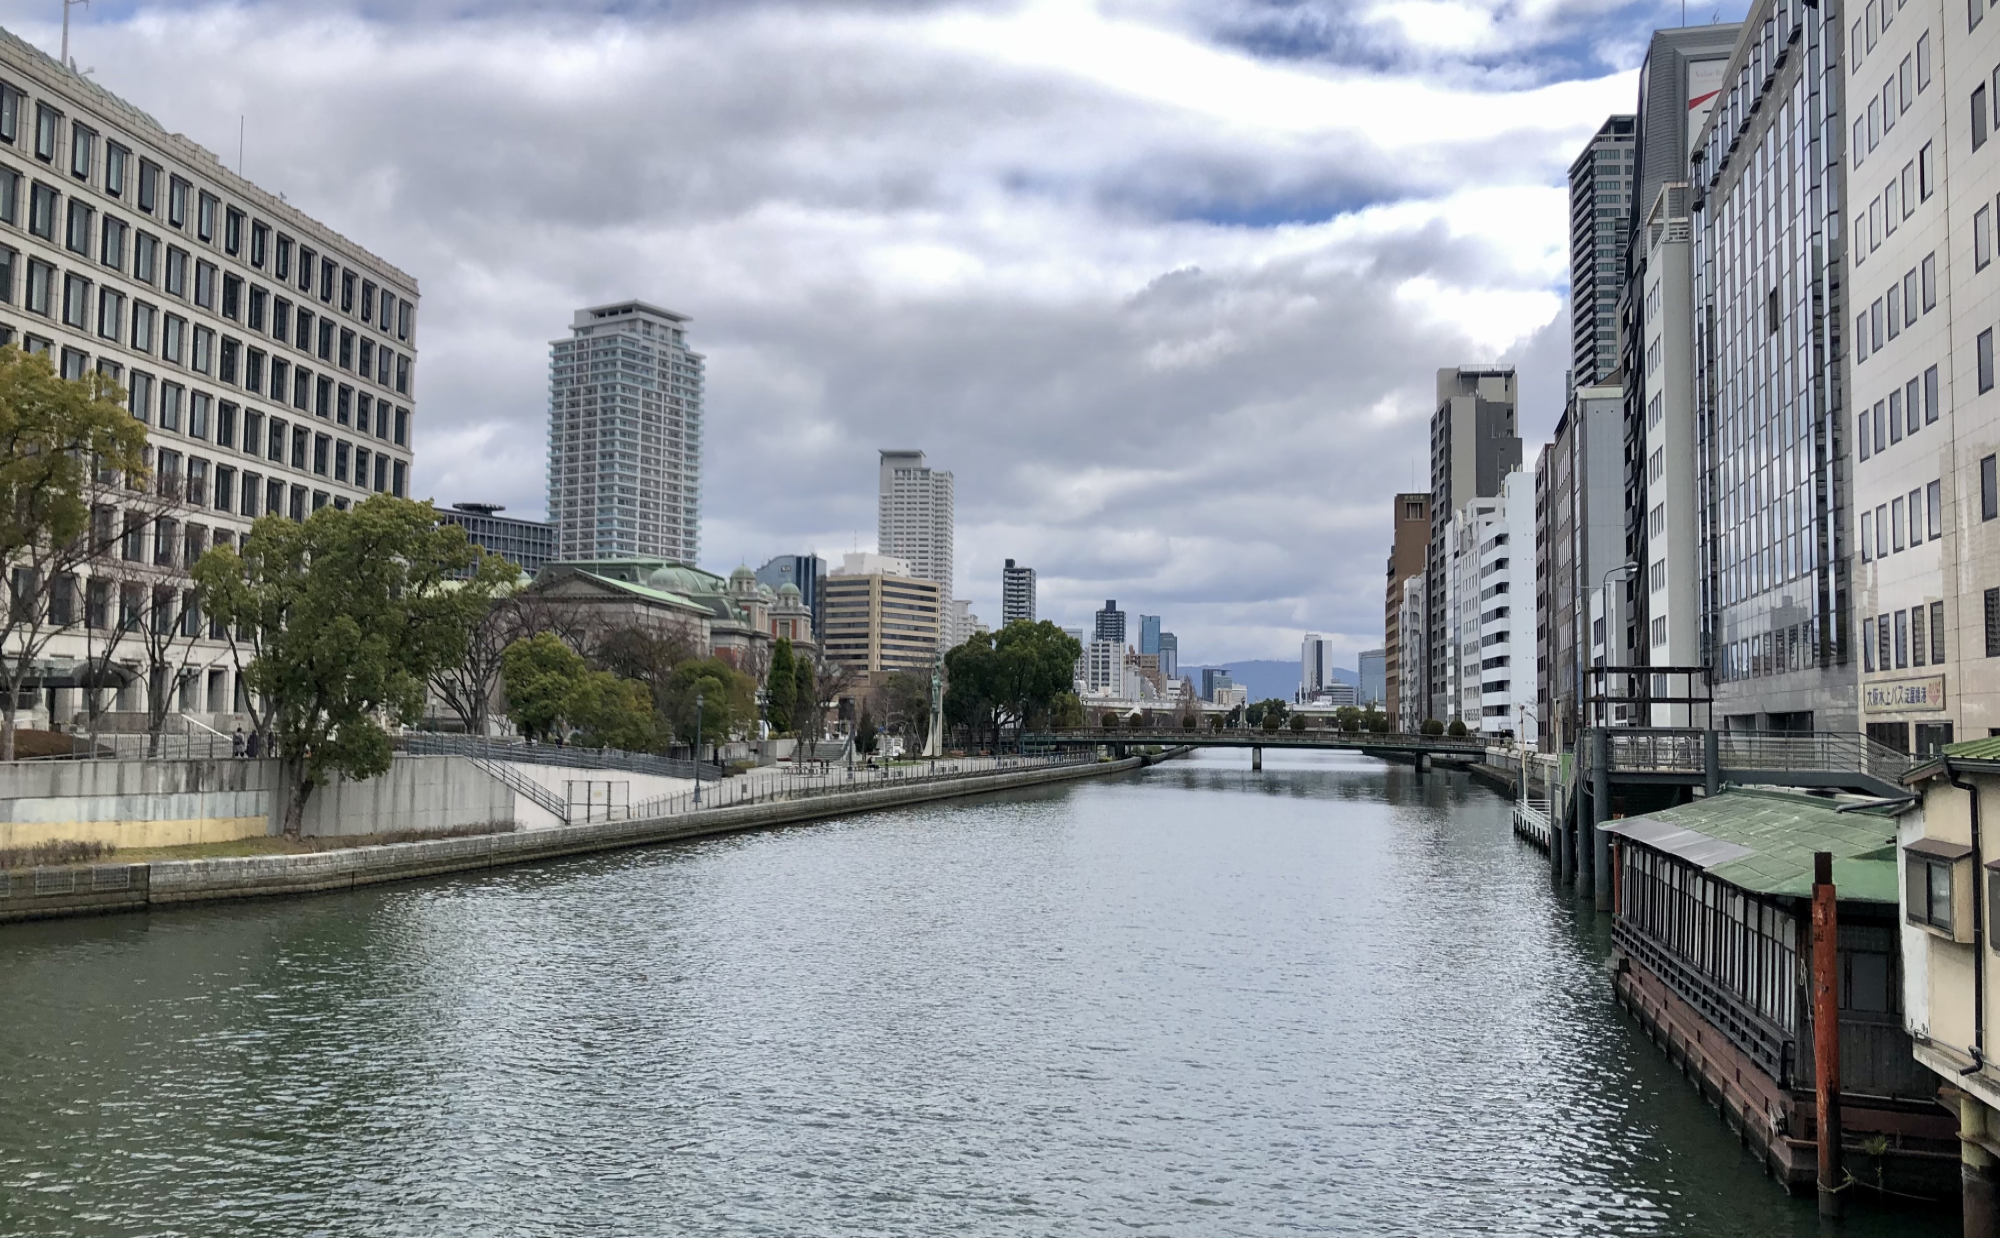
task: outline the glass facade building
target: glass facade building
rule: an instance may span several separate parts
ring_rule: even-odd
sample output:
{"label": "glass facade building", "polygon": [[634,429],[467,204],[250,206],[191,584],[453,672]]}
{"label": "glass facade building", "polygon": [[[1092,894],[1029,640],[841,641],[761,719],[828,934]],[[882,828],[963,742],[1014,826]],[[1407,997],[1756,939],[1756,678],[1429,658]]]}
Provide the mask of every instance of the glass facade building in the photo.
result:
{"label": "glass facade building", "polygon": [[1847,262],[1843,231],[1839,10],[1790,0],[1767,0],[1751,9],[1723,80],[1723,92],[1695,144],[1692,214],[1695,274],[1695,375],[1704,660],[1714,669],[1716,724],[1745,729],[1857,730],[1855,687],[1848,624],[1850,470],[1842,384]]}

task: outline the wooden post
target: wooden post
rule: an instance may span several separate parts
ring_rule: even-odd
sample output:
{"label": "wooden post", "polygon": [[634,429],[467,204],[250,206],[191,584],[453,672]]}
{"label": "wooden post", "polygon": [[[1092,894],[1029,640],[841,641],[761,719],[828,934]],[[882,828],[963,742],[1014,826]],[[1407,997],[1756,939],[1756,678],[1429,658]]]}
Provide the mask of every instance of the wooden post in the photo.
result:
{"label": "wooden post", "polygon": [[1835,889],[1832,880],[1830,852],[1815,852],[1812,921],[1814,1064],[1816,1100],[1816,1136],[1818,1152],[1818,1198],[1820,1215],[1831,1217],[1841,1215],[1841,1173],[1840,1050],[1838,998],[1838,930]]}

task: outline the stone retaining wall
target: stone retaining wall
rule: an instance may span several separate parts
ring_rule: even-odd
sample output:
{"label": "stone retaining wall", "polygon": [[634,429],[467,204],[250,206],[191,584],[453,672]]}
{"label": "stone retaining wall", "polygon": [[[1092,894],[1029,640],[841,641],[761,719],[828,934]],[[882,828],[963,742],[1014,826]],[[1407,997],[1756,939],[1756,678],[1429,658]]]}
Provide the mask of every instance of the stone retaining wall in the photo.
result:
{"label": "stone retaining wall", "polygon": [[1141,756],[1113,762],[1009,772],[732,807],[646,820],[593,823],[555,828],[343,849],[306,854],[29,869],[0,872],[0,922],[129,911],[180,903],[317,892],[829,818],[880,809],[1129,771],[1161,759]]}

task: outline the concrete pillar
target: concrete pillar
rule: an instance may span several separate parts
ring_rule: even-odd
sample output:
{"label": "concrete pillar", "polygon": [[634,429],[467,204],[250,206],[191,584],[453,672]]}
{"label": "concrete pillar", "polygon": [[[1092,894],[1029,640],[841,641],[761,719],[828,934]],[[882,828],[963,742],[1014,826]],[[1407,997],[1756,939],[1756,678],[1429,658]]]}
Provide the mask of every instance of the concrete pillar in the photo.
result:
{"label": "concrete pillar", "polygon": [[1818,1158],[1818,1205],[1822,1217],[1838,1217],[1842,1210],[1841,1114],[1836,891],[1831,879],[1831,852],[1817,852],[1814,856],[1815,876],[1812,907],[1812,983],[1816,1117],[1815,1130]]}
{"label": "concrete pillar", "polygon": [[1961,1094],[1959,1102],[1960,1120],[1963,1235],[1967,1238],[1996,1238],[1996,1175],[1995,1158],[1982,1144],[1992,1129],[1992,1111],[1970,1094]]}
{"label": "concrete pillar", "polygon": [[1261,746],[1253,746],[1252,751],[1252,767],[1253,771],[1261,771],[1263,766],[1263,754]]}
{"label": "concrete pillar", "polygon": [[1415,759],[1415,768],[1418,773],[1428,773],[1432,770],[1431,756],[1427,753],[1418,753]]}
{"label": "concrete pillar", "polygon": [[1721,785],[1721,775],[1719,759],[1719,742],[1718,733],[1711,727],[1704,732],[1704,787],[1706,795],[1711,796],[1719,794]]}
{"label": "concrete pillar", "polygon": [[[1597,876],[1599,851],[1606,840],[1597,826],[1601,822],[1609,819],[1610,806],[1609,738],[1607,729],[1600,727],[1590,730],[1592,781],[1589,815],[1580,817],[1575,845],[1576,853],[1575,890],[1577,894],[1598,898],[1599,884]],[[1608,897],[1608,884],[1602,888]]]}

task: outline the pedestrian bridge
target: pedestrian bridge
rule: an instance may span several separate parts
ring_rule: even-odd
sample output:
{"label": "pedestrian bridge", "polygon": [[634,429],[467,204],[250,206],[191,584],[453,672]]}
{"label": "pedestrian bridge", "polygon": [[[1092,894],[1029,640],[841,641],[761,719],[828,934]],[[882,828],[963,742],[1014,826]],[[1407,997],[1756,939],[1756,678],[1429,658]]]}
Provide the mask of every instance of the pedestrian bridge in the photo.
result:
{"label": "pedestrian bridge", "polygon": [[1022,734],[1021,747],[1030,752],[1081,746],[1107,746],[1118,748],[1148,745],[1251,748],[1260,767],[1264,749],[1299,749],[1356,751],[1393,759],[1416,760],[1425,765],[1437,757],[1477,761],[1483,759],[1487,745],[1483,738],[1341,731],[1336,729],[1276,730],[1229,728],[1218,730],[1171,728],[1076,728]]}

